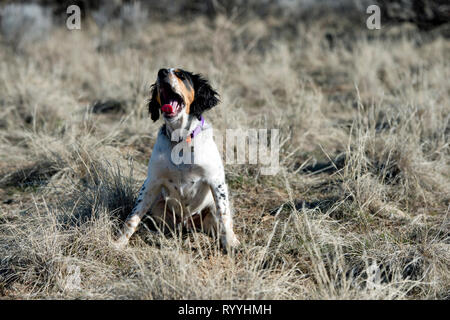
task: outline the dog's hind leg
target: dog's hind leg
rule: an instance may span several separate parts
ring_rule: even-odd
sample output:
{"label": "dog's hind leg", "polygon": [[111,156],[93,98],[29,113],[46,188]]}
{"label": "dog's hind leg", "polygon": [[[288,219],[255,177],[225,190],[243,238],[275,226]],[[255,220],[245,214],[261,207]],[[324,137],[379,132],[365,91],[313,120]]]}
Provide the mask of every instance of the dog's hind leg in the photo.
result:
{"label": "dog's hind leg", "polygon": [[181,221],[181,217],[176,213],[178,213],[170,201],[166,201],[162,195],[156,200],[155,205],[151,207],[151,215],[150,215],[154,225],[158,230],[162,232],[173,231],[178,223]]}
{"label": "dog's hind leg", "polygon": [[185,224],[186,228],[191,231],[195,230],[198,231],[203,232],[209,235],[214,235],[217,229],[217,223],[212,213],[213,208],[207,207],[201,211],[191,216],[186,219]]}

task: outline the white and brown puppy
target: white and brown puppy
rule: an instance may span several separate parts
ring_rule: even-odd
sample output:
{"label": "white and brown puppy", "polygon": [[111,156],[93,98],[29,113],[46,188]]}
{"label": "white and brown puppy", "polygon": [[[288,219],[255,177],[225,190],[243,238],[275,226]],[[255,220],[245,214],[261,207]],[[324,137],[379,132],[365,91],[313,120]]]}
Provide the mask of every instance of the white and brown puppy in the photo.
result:
{"label": "white and brown puppy", "polygon": [[[165,124],[159,131],[148,166],[147,178],[140,190],[136,205],[126,220],[118,244],[121,246],[126,244],[136,229],[143,216],[148,212],[161,229],[183,226],[199,229],[208,233],[215,232],[219,235],[221,243],[225,248],[236,247],[239,242],[233,230],[233,222],[223,164],[219,151],[213,139],[212,128],[202,117],[202,113],[218,104],[217,93],[202,76],[179,69],[160,69],[158,74],[156,83],[152,85],[151,98],[149,102],[149,110],[152,120],[157,121],[162,113]],[[180,144],[187,146],[190,153],[188,157],[181,157],[192,161],[178,161],[180,153],[186,152],[186,148],[180,150]]]}

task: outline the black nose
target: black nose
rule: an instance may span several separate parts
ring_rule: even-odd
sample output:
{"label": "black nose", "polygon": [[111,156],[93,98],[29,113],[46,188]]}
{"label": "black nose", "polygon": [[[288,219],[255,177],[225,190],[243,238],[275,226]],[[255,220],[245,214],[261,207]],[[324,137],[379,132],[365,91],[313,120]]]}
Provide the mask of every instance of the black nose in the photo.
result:
{"label": "black nose", "polygon": [[158,77],[160,80],[164,80],[167,76],[169,72],[169,70],[167,69],[160,69],[158,72]]}

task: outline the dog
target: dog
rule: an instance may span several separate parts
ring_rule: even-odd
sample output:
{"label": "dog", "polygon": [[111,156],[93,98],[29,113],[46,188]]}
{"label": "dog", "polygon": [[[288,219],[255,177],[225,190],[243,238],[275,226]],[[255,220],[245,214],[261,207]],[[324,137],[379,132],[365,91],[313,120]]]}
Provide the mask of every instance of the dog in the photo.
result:
{"label": "dog", "polygon": [[[228,249],[237,247],[240,243],[233,230],[233,219],[222,159],[213,138],[211,125],[204,120],[203,113],[219,104],[218,94],[203,76],[180,69],[159,69],[156,82],[151,86],[151,97],[148,104],[149,112],[153,121],[157,121],[162,113],[164,124],[160,129],[149,161],[147,177],[141,188],[134,208],[126,219],[117,244],[122,247],[127,244],[144,215],[148,212],[159,228],[165,230],[182,226],[190,230],[194,229],[218,236],[223,247]],[[179,161],[180,153],[184,161]]]}

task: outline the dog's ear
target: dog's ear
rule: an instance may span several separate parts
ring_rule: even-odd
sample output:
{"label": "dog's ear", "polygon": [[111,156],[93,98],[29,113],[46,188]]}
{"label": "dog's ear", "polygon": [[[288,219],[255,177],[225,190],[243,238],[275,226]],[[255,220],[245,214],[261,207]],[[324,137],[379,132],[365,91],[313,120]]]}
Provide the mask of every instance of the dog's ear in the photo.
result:
{"label": "dog's ear", "polygon": [[151,114],[151,118],[153,121],[157,121],[159,119],[160,115],[160,105],[157,100],[157,88],[156,84],[153,84],[151,87],[151,97],[148,103],[149,114],[150,113]]}
{"label": "dog's ear", "polygon": [[209,83],[202,75],[198,74],[193,74],[191,77],[194,87],[195,94],[194,99],[190,106],[190,113],[200,119],[201,114],[205,111],[217,105],[220,101],[218,98],[218,93],[211,87]]}

